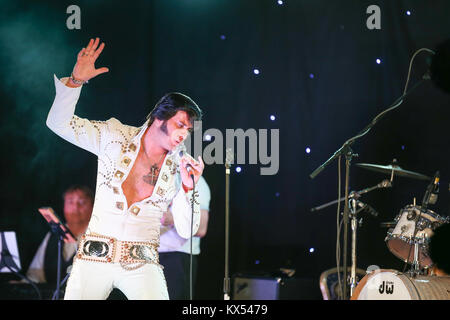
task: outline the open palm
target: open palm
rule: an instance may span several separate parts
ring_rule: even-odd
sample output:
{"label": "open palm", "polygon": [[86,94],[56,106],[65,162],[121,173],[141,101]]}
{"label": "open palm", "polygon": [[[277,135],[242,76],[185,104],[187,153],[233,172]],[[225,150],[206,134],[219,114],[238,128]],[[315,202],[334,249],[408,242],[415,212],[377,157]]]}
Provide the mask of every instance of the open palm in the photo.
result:
{"label": "open palm", "polygon": [[105,47],[104,43],[99,44],[100,41],[98,37],[95,39],[90,39],[90,40],[86,48],[84,48],[78,53],[77,60],[73,70],[73,75],[75,79],[80,80],[87,81],[97,76],[98,75],[109,71],[109,69],[105,67],[95,69],[95,62]]}

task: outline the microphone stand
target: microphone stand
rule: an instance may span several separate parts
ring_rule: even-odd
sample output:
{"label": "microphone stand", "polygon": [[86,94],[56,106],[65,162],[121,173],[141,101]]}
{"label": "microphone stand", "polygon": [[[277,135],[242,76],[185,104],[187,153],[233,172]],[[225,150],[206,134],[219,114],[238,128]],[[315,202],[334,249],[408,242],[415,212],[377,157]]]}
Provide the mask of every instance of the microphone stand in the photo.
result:
{"label": "microphone stand", "polygon": [[[72,268],[72,266],[69,266],[66,271],[67,273],[63,280],[61,282],[60,287],[64,285],[70,275]],[[59,291],[56,291],[56,289],[52,296],[52,300],[56,300],[57,294],[58,296]],[[59,297],[58,298],[59,300]]]}
{"label": "microphone stand", "polygon": [[225,182],[226,186],[225,201],[225,270],[223,292],[224,290],[224,300],[230,300],[230,289],[229,266],[229,202],[230,180],[230,169],[233,156],[230,149],[227,149],[227,154],[225,164]]}
{"label": "microphone stand", "polygon": [[[374,186],[363,189],[359,191],[354,191],[350,192],[349,197],[351,199],[358,199],[362,196],[361,195],[372,191],[377,189],[384,188],[388,188],[392,187],[392,180],[390,181],[386,179]],[[342,201],[346,199],[344,197],[340,198],[341,199],[331,201],[322,205],[312,208],[309,210],[312,212],[320,210]]]}
{"label": "microphone stand", "polygon": [[346,151],[345,155],[346,159],[346,166],[345,189],[345,198],[344,215],[343,220],[344,218],[344,240],[343,247],[344,245],[343,258],[343,280],[344,278],[343,295],[344,299],[347,299],[347,252],[348,231],[349,213],[350,210],[349,205],[349,185],[350,171],[351,161],[353,156],[359,156],[353,153],[352,149],[348,145],[345,149]]}
{"label": "microphone stand", "polygon": [[362,130],[354,137],[349,139],[343,144],[341,148],[336,151],[329,159],[310,174],[310,178],[313,179],[327,166],[334,160],[343,154],[345,154],[346,161],[345,192],[344,223],[344,228],[343,261],[343,277],[344,281],[343,290],[343,299],[348,299],[347,292],[347,249],[349,214],[349,194],[348,196],[350,173],[351,161],[353,157],[358,155],[354,153],[350,146],[359,138],[367,134],[377,122],[389,112],[397,108],[402,103],[404,98],[408,95],[418,86],[429,78],[425,76],[408,91],[403,93],[390,107],[379,114]]}
{"label": "microphone stand", "polygon": [[76,238],[70,230],[65,224],[61,222],[60,218],[55,214],[54,210],[50,207],[44,207],[37,209],[42,215],[49,225],[52,233],[58,237],[58,249],[57,258],[58,256],[57,265],[57,280],[56,289],[53,295],[53,299],[59,300],[60,291],[61,283],[60,278],[61,280],[62,250],[62,245],[65,241],[69,242],[76,241]]}
{"label": "microphone stand", "polygon": [[62,247],[62,243],[64,242],[64,238],[66,238],[66,233],[60,226],[60,224],[52,221],[53,222],[49,222],[52,233],[53,233],[58,236],[58,243],[57,264],[57,272],[56,287],[55,292],[53,296],[54,300],[59,300],[60,292],[61,280],[60,282],[61,277]]}

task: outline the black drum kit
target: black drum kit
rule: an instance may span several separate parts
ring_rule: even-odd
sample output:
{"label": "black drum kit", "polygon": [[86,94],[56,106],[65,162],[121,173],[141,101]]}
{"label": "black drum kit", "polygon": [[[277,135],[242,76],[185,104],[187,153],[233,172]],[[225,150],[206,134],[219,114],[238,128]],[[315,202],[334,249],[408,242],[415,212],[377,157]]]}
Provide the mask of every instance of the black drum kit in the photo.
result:
{"label": "black drum kit", "polygon": [[[433,264],[429,254],[429,244],[435,229],[444,224],[450,223],[450,218],[442,216],[427,208],[436,203],[440,177],[438,172],[432,177],[401,168],[395,159],[388,165],[382,165],[366,163],[360,163],[354,164],[363,169],[390,175],[390,180],[385,180],[374,186],[358,191],[353,191],[348,195],[350,212],[349,218],[351,223],[352,237],[352,262],[351,271],[347,281],[350,288],[351,299],[407,299],[450,299],[450,276],[446,276],[437,278],[432,276]],[[360,280],[361,276],[356,274],[356,237],[358,222],[356,214],[364,209],[375,216],[378,214],[372,207],[360,201],[361,195],[377,189],[392,187],[395,175],[418,180],[430,181],[426,190],[421,205],[416,204],[416,200],[402,208],[392,221],[383,222],[379,225],[388,229],[385,242],[390,252],[405,263],[405,269],[408,264],[411,270],[401,272],[396,270],[383,270],[379,269],[374,272],[370,271]],[[311,211],[316,211],[345,200],[345,197],[311,209]]]}

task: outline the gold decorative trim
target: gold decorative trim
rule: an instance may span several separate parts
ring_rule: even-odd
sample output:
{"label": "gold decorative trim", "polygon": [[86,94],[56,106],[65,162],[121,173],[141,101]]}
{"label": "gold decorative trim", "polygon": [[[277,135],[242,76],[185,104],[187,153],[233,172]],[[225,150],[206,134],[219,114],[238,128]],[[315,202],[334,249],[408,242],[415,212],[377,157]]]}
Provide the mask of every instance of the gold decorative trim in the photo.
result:
{"label": "gold decorative trim", "polygon": [[135,215],[138,215],[139,211],[140,213],[140,208],[136,206],[134,206],[131,208],[131,212]]}
{"label": "gold decorative trim", "polygon": [[122,202],[116,202],[116,208],[120,209],[121,210],[125,209],[124,208],[124,203]]}
{"label": "gold decorative trim", "polygon": [[160,196],[164,196],[165,192],[166,192],[165,189],[164,189],[160,187],[158,187],[157,192],[158,195]]}
{"label": "gold decorative trim", "polygon": [[116,178],[120,180],[121,179],[124,177],[124,173],[119,170],[117,170],[114,175],[115,177]]}
{"label": "gold decorative trim", "polygon": [[131,159],[130,158],[125,156],[122,160],[121,163],[123,165],[126,167],[128,167],[131,162]]}

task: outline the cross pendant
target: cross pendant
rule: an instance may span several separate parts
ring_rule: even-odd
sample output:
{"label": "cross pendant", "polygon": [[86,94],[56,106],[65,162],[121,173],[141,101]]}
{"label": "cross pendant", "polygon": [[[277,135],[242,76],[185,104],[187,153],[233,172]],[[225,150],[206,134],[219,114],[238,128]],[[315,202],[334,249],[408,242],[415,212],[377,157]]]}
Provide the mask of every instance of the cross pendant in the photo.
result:
{"label": "cross pendant", "polygon": [[152,165],[148,174],[144,176],[143,177],[144,182],[145,182],[151,185],[155,185],[157,180],[159,170],[157,166],[156,165]]}

